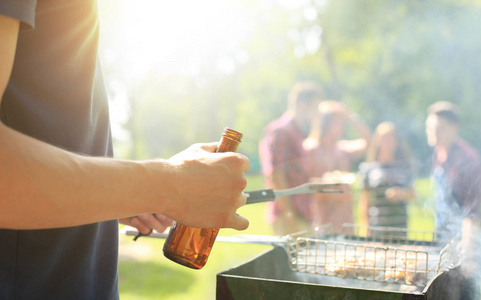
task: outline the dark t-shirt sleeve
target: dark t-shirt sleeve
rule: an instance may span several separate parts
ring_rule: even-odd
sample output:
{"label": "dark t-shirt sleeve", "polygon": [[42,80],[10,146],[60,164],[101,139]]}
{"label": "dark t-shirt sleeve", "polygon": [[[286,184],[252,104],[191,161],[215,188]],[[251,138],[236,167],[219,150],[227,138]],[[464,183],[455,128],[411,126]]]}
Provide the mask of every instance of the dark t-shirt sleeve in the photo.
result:
{"label": "dark t-shirt sleeve", "polygon": [[31,29],[35,27],[35,11],[37,0],[0,0],[0,14],[7,16],[11,18],[21,20],[21,29]]}
{"label": "dark t-shirt sleeve", "polygon": [[460,170],[454,180],[453,195],[455,198],[460,200],[466,215],[472,218],[479,219],[480,217],[481,193],[481,166],[479,160],[473,158],[465,161],[458,166]]}

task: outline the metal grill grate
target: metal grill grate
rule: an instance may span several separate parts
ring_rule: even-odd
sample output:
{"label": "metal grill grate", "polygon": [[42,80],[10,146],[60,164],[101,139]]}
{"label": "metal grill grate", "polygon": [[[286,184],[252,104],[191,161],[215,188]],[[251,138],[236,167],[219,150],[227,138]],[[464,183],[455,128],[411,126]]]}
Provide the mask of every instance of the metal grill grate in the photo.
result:
{"label": "metal grill grate", "polygon": [[[452,265],[456,259],[457,248],[455,240],[449,241],[442,241],[440,233],[423,231],[412,231],[396,228],[370,227],[344,224],[344,235],[334,235],[330,226],[325,227],[306,237],[306,233],[300,233],[289,236],[286,247],[291,269],[298,272],[343,277],[355,278],[363,280],[423,286],[437,274]],[[412,239],[413,235],[417,239]]]}

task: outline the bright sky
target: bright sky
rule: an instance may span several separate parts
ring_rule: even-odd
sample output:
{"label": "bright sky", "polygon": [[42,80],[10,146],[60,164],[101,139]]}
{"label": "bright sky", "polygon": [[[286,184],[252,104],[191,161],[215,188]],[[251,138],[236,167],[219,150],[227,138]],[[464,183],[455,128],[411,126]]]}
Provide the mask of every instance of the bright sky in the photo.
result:
{"label": "bright sky", "polygon": [[111,93],[111,119],[113,135],[118,140],[128,141],[130,135],[120,127],[127,120],[129,112],[129,85],[137,80],[145,80],[145,75],[152,71],[161,74],[179,74],[193,78],[198,76],[202,68],[208,66],[208,70],[226,74],[235,72],[236,66],[248,60],[248,55],[238,47],[240,41],[248,36],[250,29],[249,14],[243,1],[225,0],[115,0],[100,0],[101,26],[101,45],[100,52],[105,71],[109,68],[108,88]]}
{"label": "bright sky", "polygon": [[[233,73],[236,63],[247,59],[247,54],[236,50],[239,41],[247,35],[249,30],[249,24],[245,10],[238,6],[239,1],[211,0],[176,0],[172,1],[154,0],[115,0],[113,5],[117,5],[119,9],[111,10],[103,10],[103,14],[112,16],[115,12],[114,22],[115,27],[104,30],[105,44],[103,51],[103,59],[122,63],[131,75],[139,75],[152,68],[156,68],[160,72],[178,72],[194,76],[198,73],[203,62],[214,60],[219,70],[225,73]],[[113,1],[103,0],[107,3]]]}

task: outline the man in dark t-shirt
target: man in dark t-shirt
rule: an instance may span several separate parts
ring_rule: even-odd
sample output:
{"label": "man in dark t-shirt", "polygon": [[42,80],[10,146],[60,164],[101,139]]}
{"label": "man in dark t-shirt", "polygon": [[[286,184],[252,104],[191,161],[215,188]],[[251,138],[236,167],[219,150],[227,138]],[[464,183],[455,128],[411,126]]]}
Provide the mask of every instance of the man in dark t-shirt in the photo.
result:
{"label": "man in dark t-shirt", "polygon": [[480,241],[479,237],[481,194],[481,166],[479,156],[476,150],[458,135],[460,127],[460,118],[457,106],[450,102],[441,101],[433,104],[428,108],[428,116],[426,120],[426,132],[429,145],[434,147],[432,171],[436,189],[435,194],[436,231],[447,233],[449,237],[461,236],[464,252],[462,267],[464,278],[463,277],[460,299],[480,299],[481,258],[479,253]]}
{"label": "man in dark t-shirt", "polygon": [[157,160],[137,162],[113,159],[110,133],[107,99],[98,58],[99,21],[96,0],[0,0],[0,207],[0,300],[39,299],[118,299],[117,272],[118,219],[147,233],[152,229],[163,231],[172,219],[189,226],[209,228],[214,227],[229,227],[242,230],[248,227],[248,221],[235,213],[237,208],[245,204],[245,195],[241,193],[245,186],[244,172],[249,168],[248,158],[236,153],[213,153],[217,143],[194,146],[168,160]]}

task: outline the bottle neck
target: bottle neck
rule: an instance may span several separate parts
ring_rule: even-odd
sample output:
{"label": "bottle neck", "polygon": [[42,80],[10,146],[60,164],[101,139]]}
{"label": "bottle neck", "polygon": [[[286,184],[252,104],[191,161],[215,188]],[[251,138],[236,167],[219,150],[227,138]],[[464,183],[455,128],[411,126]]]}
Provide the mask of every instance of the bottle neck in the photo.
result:
{"label": "bottle neck", "polygon": [[239,144],[241,141],[242,135],[243,137],[242,133],[236,131],[229,128],[225,129],[218,147],[217,152],[236,152]]}
{"label": "bottle neck", "polygon": [[239,143],[240,143],[243,136],[243,134],[239,132],[229,128],[225,128],[224,130],[223,137],[225,137],[238,142]]}

